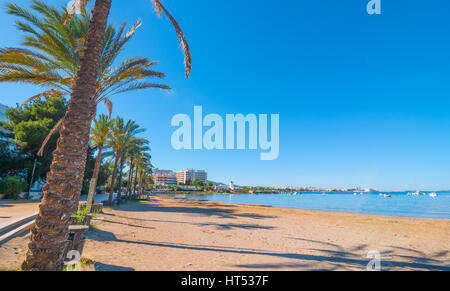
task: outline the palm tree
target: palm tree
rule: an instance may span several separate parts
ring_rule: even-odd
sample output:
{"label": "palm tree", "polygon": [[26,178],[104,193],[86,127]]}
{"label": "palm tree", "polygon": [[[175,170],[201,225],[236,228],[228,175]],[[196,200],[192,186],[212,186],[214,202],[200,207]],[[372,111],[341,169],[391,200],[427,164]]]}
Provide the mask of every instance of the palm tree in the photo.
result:
{"label": "palm tree", "polygon": [[[16,22],[19,30],[27,34],[23,44],[28,49],[14,48],[0,49],[0,82],[22,82],[42,85],[47,87],[46,91],[29,98],[25,103],[41,97],[57,94],[65,95],[70,94],[77,74],[82,52],[82,47],[86,38],[91,17],[87,10],[83,8],[81,15],[73,18],[64,26],[63,21],[68,10],[60,11],[40,1],[34,0],[32,5],[33,13],[15,4],[8,4],[8,13],[19,17],[21,19]],[[100,70],[98,75],[94,99],[96,104],[104,102],[107,106],[111,116],[112,106],[111,98],[115,95],[133,90],[139,90],[151,88],[170,89],[167,85],[144,81],[150,77],[163,78],[164,74],[150,69],[157,63],[141,57],[128,58],[117,66],[113,68],[113,63],[118,57],[129,40],[133,38],[137,29],[142,23],[138,20],[124,36],[125,23],[117,33],[113,25],[107,27],[102,55],[100,61]],[[42,155],[44,147],[49,139],[59,128],[62,123],[62,119],[55,126],[42,146],[38,154]]]}
{"label": "palm tree", "polygon": [[129,162],[129,173],[127,189],[127,195],[130,195],[131,193],[134,169],[136,165],[136,161],[138,160],[139,156],[141,153],[150,151],[150,148],[148,146],[149,142],[144,139],[134,138],[130,140],[130,144],[127,148],[126,153],[127,158]]}
{"label": "palm tree", "polygon": [[[133,155],[140,152],[149,150],[148,144],[149,144],[148,140],[141,138],[139,138],[132,136],[128,139],[122,158],[122,161],[120,170],[119,175],[119,185],[122,185],[123,172],[123,168],[125,163],[128,159],[132,159]],[[119,192],[119,196],[123,193]]]}
{"label": "palm tree", "polygon": [[110,191],[108,203],[112,205],[116,179],[117,175],[117,171],[119,160],[122,154],[125,144],[125,138],[126,132],[124,119],[119,117],[118,117],[113,120],[111,131],[111,138],[108,143],[108,146],[112,149],[112,153],[114,157],[114,161],[113,172],[111,178]]}
{"label": "palm tree", "polygon": [[141,152],[137,157],[137,161],[136,170],[138,174],[136,175],[140,178],[136,181],[138,186],[138,194],[142,194],[143,190],[143,184],[145,176],[148,175],[151,170],[152,165],[151,165],[150,161],[151,157],[148,153],[144,152]]}
{"label": "palm tree", "polygon": [[[71,220],[71,215],[78,205],[86,159],[86,154],[88,147],[91,116],[95,113],[97,105],[93,99],[96,93],[96,82],[100,68],[100,62],[103,50],[108,18],[111,6],[111,0],[96,0],[83,51],[80,61],[79,69],[73,86],[66,116],[62,122],[58,144],[44,190],[44,196],[36,222],[32,230],[32,236],[27,257],[22,266],[22,270],[61,270],[63,266],[65,248],[67,244],[68,230]],[[163,10],[174,25],[185,52],[186,76],[189,76],[191,64],[189,49],[182,32],[175,20],[167,11],[159,0],[153,0],[159,15]],[[76,0],[76,4],[86,5],[87,0]]]}
{"label": "palm tree", "polygon": [[102,160],[102,152],[106,145],[111,135],[111,131],[112,123],[111,119],[105,115],[101,115],[94,121],[94,125],[91,130],[91,137],[92,147],[97,149],[97,155],[93,174],[91,180],[89,192],[88,202],[87,206],[90,213],[91,207],[95,200],[95,195],[98,177],[101,164]]}
{"label": "palm tree", "polygon": [[131,196],[132,192],[131,194],[133,180],[135,167],[135,155],[131,155],[129,161],[129,170],[128,177],[127,194],[129,196]]}
{"label": "palm tree", "polygon": [[[124,119],[119,117],[114,119],[111,130],[111,137],[107,145],[113,150],[114,156],[114,165],[111,183],[109,199],[109,204],[111,205],[113,201],[113,196],[116,184],[117,172],[119,168],[119,161],[120,163],[120,170],[122,171],[125,156],[125,152],[127,148],[130,144],[130,140],[134,138],[135,135],[146,130],[140,128],[134,121],[129,120],[125,123]],[[120,174],[118,187],[120,196],[121,190],[121,172]]]}

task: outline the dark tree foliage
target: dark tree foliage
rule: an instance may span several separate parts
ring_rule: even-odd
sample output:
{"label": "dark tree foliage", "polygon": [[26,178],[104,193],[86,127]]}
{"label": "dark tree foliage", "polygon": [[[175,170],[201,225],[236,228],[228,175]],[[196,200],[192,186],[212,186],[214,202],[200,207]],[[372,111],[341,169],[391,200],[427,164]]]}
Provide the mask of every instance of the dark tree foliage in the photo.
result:
{"label": "dark tree foliage", "polygon": [[[35,181],[40,178],[45,179],[50,167],[52,160],[52,154],[56,147],[57,140],[59,136],[57,131],[48,142],[42,157],[38,157],[37,154],[44,140],[52,129],[62,117],[63,118],[67,108],[67,102],[59,95],[47,98],[34,100],[26,105],[22,108],[16,108],[8,109],[6,113],[8,121],[0,124],[7,131],[2,133],[0,141],[0,177],[15,176],[20,176],[30,181],[35,158],[37,158],[37,165],[35,175]],[[89,150],[85,175],[85,184],[89,184],[88,180],[92,175],[95,161],[94,156],[94,150]],[[99,186],[105,183],[107,172],[104,166],[100,171]]]}
{"label": "dark tree foliage", "polygon": [[62,117],[63,118],[67,108],[67,103],[59,94],[45,99],[37,99],[20,108],[18,107],[7,110],[6,114],[8,121],[1,124],[9,133],[6,134],[8,146],[2,148],[2,156],[11,158],[11,163],[0,168],[0,175],[11,175],[21,171],[26,175],[27,181],[30,181],[35,158],[37,158],[36,178],[45,178],[46,174],[49,170],[52,159],[52,154],[56,147],[56,143],[59,135],[56,132],[49,141],[42,157],[37,157],[37,154],[44,140],[52,129]]}

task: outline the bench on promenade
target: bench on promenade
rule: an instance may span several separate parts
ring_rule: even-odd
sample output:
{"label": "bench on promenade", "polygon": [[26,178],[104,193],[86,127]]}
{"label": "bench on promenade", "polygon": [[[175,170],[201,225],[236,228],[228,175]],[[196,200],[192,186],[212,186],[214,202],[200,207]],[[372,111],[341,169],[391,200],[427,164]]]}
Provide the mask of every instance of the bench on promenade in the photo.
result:
{"label": "bench on promenade", "polygon": [[84,233],[88,231],[89,230],[89,226],[85,225],[73,225],[69,226],[69,235],[68,242],[64,255],[64,259],[66,263],[75,259],[73,256],[72,251],[78,252],[79,258],[77,259],[80,259],[85,244],[85,240]]}

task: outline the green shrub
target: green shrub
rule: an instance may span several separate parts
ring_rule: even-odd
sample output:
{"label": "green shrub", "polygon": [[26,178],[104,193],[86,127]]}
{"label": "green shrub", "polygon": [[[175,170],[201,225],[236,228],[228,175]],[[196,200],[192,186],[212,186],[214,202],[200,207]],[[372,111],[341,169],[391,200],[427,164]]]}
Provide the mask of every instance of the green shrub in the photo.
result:
{"label": "green shrub", "polygon": [[73,214],[72,217],[75,218],[74,224],[77,225],[84,225],[84,222],[87,215],[89,215],[89,212],[87,207],[81,207],[81,209]]}
{"label": "green shrub", "polygon": [[22,179],[15,177],[5,177],[7,178],[0,179],[0,194],[7,194],[7,198],[12,199],[17,199],[22,192],[27,189],[27,182],[26,182]]}
{"label": "green shrub", "polygon": [[0,194],[5,194],[6,190],[5,191],[6,186],[5,179],[1,178],[0,179]]}

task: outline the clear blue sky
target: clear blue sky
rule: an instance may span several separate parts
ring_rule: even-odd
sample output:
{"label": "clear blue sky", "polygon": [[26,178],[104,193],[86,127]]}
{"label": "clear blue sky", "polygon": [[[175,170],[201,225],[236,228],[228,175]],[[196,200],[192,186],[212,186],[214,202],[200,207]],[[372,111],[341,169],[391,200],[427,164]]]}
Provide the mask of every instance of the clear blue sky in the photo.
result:
{"label": "clear blue sky", "polygon": [[[446,0],[423,1],[415,0],[382,0],[382,16],[369,16],[365,9],[368,0],[343,1],[279,0],[217,0],[163,1],[181,25],[192,49],[193,65],[192,78],[184,80],[182,56],[173,30],[165,18],[157,19],[149,0],[120,1],[114,0],[110,21],[119,24],[126,20],[129,24],[142,17],[144,24],[126,50],[125,56],[145,56],[160,62],[157,68],[167,74],[166,82],[174,88],[173,92],[149,91],[117,96],[114,100],[115,114],[134,119],[148,129],[146,136],[151,140],[155,166],[170,169],[196,168],[208,170],[210,180],[249,185],[288,185],[330,187],[366,186],[381,189],[450,189],[450,2]],[[216,113],[223,116],[228,113],[280,113],[280,158],[275,161],[260,161],[258,151],[231,152],[225,151],[174,151],[169,140],[174,129],[170,125],[171,117],[178,113],[192,114],[194,105],[202,105],[206,113]],[[31,86],[0,83],[0,102],[11,106],[39,91]],[[0,47],[19,45],[21,35],[15,30],[12,17],[6,16],[3,8],[0,14]],[[64,4],[65,0],[54,0],[54,4]],[[15,1],[27,5],[28,0]]]}

